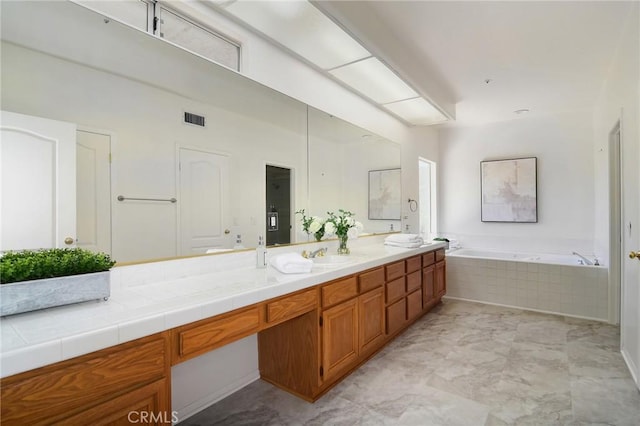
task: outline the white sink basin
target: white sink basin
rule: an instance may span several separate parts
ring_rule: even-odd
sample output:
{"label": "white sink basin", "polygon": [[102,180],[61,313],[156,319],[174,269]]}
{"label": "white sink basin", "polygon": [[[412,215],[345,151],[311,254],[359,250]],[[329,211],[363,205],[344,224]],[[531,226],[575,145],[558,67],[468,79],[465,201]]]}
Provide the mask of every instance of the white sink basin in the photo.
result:
{"label": "white sink basin", "polygon": [[314,263],[314,266],[332,267],[336,267],[350,263],[354,263],[357,259],[348,255],[326,255],[324,256],[316,257],[312,259]]}

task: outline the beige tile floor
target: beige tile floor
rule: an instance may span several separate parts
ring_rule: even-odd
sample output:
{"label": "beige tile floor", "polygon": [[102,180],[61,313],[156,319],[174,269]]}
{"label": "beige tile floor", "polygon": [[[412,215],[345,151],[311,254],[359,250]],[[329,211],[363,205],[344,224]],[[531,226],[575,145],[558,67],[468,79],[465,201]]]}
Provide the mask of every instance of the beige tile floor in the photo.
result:
{"label": "beige tile floor", "polygon": [[619,352],[619,328],[602,323],[467,302],[446,300],[315,403],[310,404],[259,380],[181,423],[181,425],[440,425],[640,425],[640,396]]}

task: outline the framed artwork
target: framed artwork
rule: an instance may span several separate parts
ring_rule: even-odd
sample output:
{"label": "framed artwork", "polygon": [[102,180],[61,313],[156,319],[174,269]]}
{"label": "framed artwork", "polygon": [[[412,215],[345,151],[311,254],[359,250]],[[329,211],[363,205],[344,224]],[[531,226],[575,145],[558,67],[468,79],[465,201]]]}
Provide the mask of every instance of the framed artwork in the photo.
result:
{"label": "framed artwork", "polygon": [[369,186],[368,219],[373,220],[401,220],[401,169],[397,169],[375,170],[369,171]]}
{"label": "framed artwork", "polygon": [[537,223],[537,157],[522,158],[488,161],[481,161],[481,222],[490,222]]}

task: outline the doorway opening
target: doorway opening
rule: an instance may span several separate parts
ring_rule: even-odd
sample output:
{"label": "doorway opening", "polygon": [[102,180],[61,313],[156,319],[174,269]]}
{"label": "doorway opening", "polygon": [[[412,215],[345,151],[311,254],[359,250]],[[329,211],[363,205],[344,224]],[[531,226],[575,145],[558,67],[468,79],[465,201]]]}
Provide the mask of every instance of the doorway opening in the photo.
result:
{"label": "doorway opening", "polygon": [[269,246],[291,243],[291,204],[292,206],[291,194],[292,170],[287,168],[270,165],[266,165],[266,245]]}
{"label": "doorway opening", "polygon": [[610,285],[609,294],[609,322],[613,324],[620,324],[620,314],[622,271],[623,265],[622,246],[623,242],[622,229],[622,181],[621,150],[621,133],[620,122],[618,121],[609,134],[609,192],[610,220],[609,239],[610,255],[609,281]]}
{"label": "doorway opening", "polygon": [[423,238],[428,241],[437,236],[436,178],[436,163],[419,157],[419,231]]}

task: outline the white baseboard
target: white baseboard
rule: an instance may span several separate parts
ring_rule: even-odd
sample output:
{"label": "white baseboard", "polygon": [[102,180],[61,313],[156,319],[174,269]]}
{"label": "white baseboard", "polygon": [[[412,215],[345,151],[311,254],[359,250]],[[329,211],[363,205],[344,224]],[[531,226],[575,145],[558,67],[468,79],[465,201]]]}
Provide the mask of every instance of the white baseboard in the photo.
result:
{"label": "white baseboard", "polygon": [[621,351],[622,356],[638,389],[640,392],[640,385],[638,372],[638,368],[635,364],[632,359],[624,348],[622,348]]}

